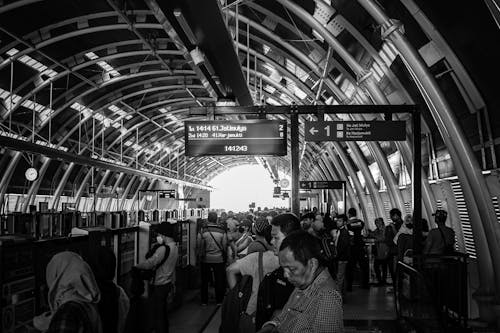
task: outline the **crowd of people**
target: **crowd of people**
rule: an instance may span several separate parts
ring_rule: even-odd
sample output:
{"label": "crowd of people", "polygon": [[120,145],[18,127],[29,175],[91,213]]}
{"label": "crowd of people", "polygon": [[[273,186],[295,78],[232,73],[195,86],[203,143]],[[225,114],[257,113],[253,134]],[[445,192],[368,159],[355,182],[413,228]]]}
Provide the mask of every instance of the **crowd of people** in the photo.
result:
{"label": "crowd of people", "polygon": [[[270,212],[239,214],[209,212],[207,220],[199,219],[196,246],[196,251],[201,274],[201,306],[209,304],[209,288],[211,281],[215,290],[215,303],[221,306],[221,332],[259,333],[272,332],[343,332],[343,304],[346,299],[346,293],[352,290],[356,267],[360,268],[360,288],[370,288],[369,266],[365,240],[371,237],[373,245],[374,269],[379,285],[386,285],[389,271],[393,282],[396,261],[411,264],[412,258],[414,221],[410,214],[402,218],[401,210],[395,208],[390,211],[390,221],[386,226],[382,218],[375,218],[376,230],[368,230],[364,222],[358,218],[356,209],[350,208],[346,214],[323,214],[314,209],[306,212],[300,217],[288,212]],[[169,331],[167,301],[170,294],[175,291],[175,267],[178,257],[178,250],[174,235],[174,227],[169,223],[160,223],[157,228],[156,242],[142,263],[134,267],[131,274],[134,278],[129,291],[131,301],[124,290],[113,282],[117,260],[111,249],[98,247],[88,264],[74,252],[62,252],[55,255],[48,264],[46,274],[50,311],[34,318],[34,326],[41,332],[60,333],[141,332],[152,331],[162,333]],[[426,220],[420,220],[423,239],[423,254],[439,255],[452,253],[456,237],[452,228],[446,227],[447,211],[437,210],[434,215],[437,227],[429,230]],[[152,313],[145,314],[140,296],[144,290],[143,280],[148,280]]]}
{"label": "crowd of people", "polygon": [[[202,269],[202,306],[208,303],[209,276],[213,276],[216,293],[216,304],[223,304],[221,332],[302,332],[306,327],[314,332],[342,332],[342,308],[347,292],[352,291],[355,274],[359,267],[359,286],[364,289],[370,288],[369,265],[367,243],[372,244],[373,265],[378,286],[388,285],[388,272],[393,282],[395,278],[394,273],[398,260],[411,265],[413,257],[413,217],[407,214],[403,220],[401,210],[395,208],[390,211],[390,221],[386,226],[382,218],[375,218],[376,230],[368,230],[364,221],[358,218],[356,208],[350,208],[346,214],[322,214],[315,209],[304,212],[300,218],[290,213],[264,212],[257,214],[244,214],[224,213],[219,216],[214,212],[210,213],[206,224],[201,219],[197,247]],[[455,238],[453,229],[445,226],[447,212],[438,209],[434,215],[437,227],[429,231],[427,220],[421,220],[423,254],[446,254],[453,249]],[[228,288],[238,290],[240,295],[249,292],[248,298],[242,297],[245,306],[241,307],[241,299],[224,298],[226,283]],[[243,277],[251,276],[251,288],[238,283],[248,283]]]}

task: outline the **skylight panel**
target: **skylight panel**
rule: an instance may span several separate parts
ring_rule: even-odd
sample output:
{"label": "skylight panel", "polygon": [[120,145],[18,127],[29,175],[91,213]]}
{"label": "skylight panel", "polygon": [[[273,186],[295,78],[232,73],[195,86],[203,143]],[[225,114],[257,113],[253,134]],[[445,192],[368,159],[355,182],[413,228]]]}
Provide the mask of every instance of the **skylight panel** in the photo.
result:
{"label": "skylight panel", "polygon": [[280,97],[285,103],[286,104],[291,104],[292,102],[292,101],[287,95],[283,94],[282,93]]}
{"label": "skylight panel", "polygon": [[300,89],[296,86],[294,86],[294,93],[298,98],[302,100],[302,99],[306,98],[307,94]]}
{"label": "skylight panel", "polygon": [[[53,77],[59,73],[55,71],[51,69],[50,69],[45,65],[27,55],[23,55],[17,60],[20,62],[28,66],[42,74],[46,75],[50,77]],[[5,53],[11,57],[18,53],[19,51],[18,49],[13,48],[8,51]]]}
{"label": "skylight panel", "polygon": [[133,116],[127,113],[127,112],[120,108],[115,105],[112,105],[107,108],[116,114],[121,117],[123,117],[127,120],[131,119],[132,117]]}
{"label": "skylight panel", "polygon": [[[99,61],[96,64],[110,74],[110,76],[116,77],[122,75],[105,61],[101,61],[103,60]],[[90,60],[94,60],[99,59],[99,56],[97,55],[93,52],[89,52],[84,55]]]}
{"label": "skylight panel", "polygon": [[19,50],[15,48],[13,48],[9,50],[5,53],[11,57],[12,56],[13,56],[19,52]]}
{"label": "skylight panel", "polygon": [[86,57],[91,60],[94,60],[100,58],[93,52],[89,52],[85,54]]}
{"label": "skylight panel", "polygon": [[264,90],[270,93],[271,94],[273,94],[276,90],[273,86],[267,85],[265,87],[264,85]]}
{"label": "skylight panel", "polygon": [[281,104],[273,98],[269,97],[266,99],[266,103],[270,104],[271,105],[278,106]]}
{"label": "skylight panel", "polygon": [[264,44],[263,45],[263,49],[265,56],[271,49],[268,45]]}

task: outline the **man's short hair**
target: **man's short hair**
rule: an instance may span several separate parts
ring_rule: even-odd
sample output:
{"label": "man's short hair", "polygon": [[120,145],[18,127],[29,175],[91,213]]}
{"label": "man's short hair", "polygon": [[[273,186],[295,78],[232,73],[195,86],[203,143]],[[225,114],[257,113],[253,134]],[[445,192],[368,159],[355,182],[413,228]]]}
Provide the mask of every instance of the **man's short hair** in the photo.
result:
{"label": "man's short hair", "polygon": [[343,220],[345,223],[348,219],[346,215],[346,214],[340,214],[335,218]]}
{"label": "man's short hair", "polygon": [[295,259],[300,262],[305,266],[311,258],[316,258],[321,265],[323,261],[321,254],[321,247],[318,239],[309,233],[305,231],[296,231],[288,235],[282,242],[280,247],[280,251],[281,251],[287,248],[292,252]]}
{"label": "man's short hair", "polygon": [[271,220],[271,224],[274,226],[278,226],[280,227],[280,231],[286,236],[290,234],[291,232],[299,230],[301,228],[299,220],[295,214],[289,213],[285,213],[276,216]]}
{"label": "man's short hair", "polygon": [[352,207],[348,209],[348,215],[351,216],[357,216],[357,212],[355,208],[353,207]]}
{"label": "man's short hair", "polygon": [[308,213],[307,213],[303,215],[302,214],[301,220],[307,219],[311,219],[314,220],[315,218],[315,214],[311,212],[310,212]]}
{"label": "man's short hair", "polygon": [[209,212],[208,215],[208,222],[211,223],[217,223],[217,219],[218,217],[216,212]]}
{"label": "man's short hair", "polygon": [[390,210],[390,217],[394,216],[392,215],[398,215],[396,216],[402,217],[402,213],[401,212],[398,208],[394,208]]}

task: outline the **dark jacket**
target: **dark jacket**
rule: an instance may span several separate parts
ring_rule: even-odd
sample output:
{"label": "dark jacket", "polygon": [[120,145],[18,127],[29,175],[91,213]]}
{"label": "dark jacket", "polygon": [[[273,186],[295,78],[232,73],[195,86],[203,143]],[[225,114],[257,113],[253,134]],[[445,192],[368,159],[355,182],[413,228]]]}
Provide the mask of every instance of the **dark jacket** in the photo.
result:
{"label": "dark jacket", "polygon": [[337,247],[337,260],[340,261],[346,261],[350,260],[351,254],[351,249],[350,236],[348,231],[346,227],[344,227],[338,230],[340,230],[339,238],[337,242],[336,249]]}
{"label": "dark jacket", "polygon": [[394,242],[394,238],[397,232],[396,229],[395,225],[391,223],[385,227],[385,242],[386,244],[389,248],[389,255],[393,256],[397,254],[397,248],[395,243]]}

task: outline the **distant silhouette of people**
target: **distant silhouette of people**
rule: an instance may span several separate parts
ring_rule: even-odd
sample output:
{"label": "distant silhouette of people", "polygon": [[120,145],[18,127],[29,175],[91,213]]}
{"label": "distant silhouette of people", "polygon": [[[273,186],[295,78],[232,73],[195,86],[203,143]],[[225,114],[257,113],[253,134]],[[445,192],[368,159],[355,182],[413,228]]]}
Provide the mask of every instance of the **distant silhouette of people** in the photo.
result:
{"label": "distant silhouette of people", "polygon": [[446,226],[447,212],[439,208],[434,214],[437,227],[430,230],[424,244],[423,254],[435,254],[437,255],[450,254],[454,251],[455,239],[455,233],[453,229]]}

